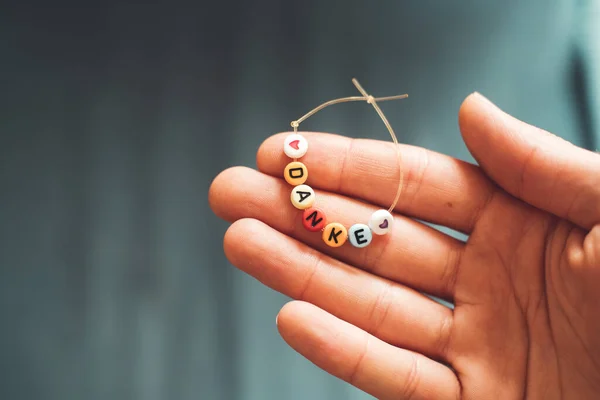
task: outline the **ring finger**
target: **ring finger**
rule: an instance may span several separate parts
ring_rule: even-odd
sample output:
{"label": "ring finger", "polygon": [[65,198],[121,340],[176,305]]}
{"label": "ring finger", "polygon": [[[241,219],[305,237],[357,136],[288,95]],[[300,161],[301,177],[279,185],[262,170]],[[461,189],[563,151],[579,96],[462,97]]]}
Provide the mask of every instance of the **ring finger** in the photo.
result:
{"label": "ring finger", "polygon": [[224,242],[225,252],[231,263],[268,286],[292,298],[309,302],[391,344],[419,352],[439,360],[446,360],[453,321],[452,310],[407,287],[357,269],[321,253],[285,235],[257,220],[243,219],[233,224],[227,232]]}

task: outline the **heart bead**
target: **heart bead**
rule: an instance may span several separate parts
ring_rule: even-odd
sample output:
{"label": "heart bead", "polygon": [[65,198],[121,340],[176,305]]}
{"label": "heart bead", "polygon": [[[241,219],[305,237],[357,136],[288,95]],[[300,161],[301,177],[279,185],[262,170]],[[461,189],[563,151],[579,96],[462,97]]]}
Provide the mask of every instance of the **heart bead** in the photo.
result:
{"label": "heart bead", "polygon": [[294,159],[300,158],[305,155],[308,149],[308,143],[306,139],[302,135],[296,134],[291,134],[285,138],[284,143],[284,151],[287,156]]}
{"label": "heart bead", "polygon": [[372,232],[378,235],[384,235],[391,231],[393,224],[394,219],[392,215],[386,210],[381,209],[374,212],[369,220],[368,225]]}

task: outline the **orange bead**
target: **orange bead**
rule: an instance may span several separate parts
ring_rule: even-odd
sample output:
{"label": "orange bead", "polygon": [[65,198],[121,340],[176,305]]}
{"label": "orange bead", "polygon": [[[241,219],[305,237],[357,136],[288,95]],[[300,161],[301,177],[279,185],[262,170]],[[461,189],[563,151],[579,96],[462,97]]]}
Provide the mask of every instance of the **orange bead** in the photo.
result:
{"label": "orange bead", "polygon": [[288,164],[285,168],[284,173],[284,177],[287,182],[291,185],[296,186],[301,185],[305,183],[308,177],[308,170],[306,166],[300,162],[296,161]]}
{"label": "orange bead", "polygon": [[339,247],[343,245],[346,241],[348,236],[346,228],[342,224],[333,222],[327,225],[323,232],[322,239],[328,246],[333,247]]}

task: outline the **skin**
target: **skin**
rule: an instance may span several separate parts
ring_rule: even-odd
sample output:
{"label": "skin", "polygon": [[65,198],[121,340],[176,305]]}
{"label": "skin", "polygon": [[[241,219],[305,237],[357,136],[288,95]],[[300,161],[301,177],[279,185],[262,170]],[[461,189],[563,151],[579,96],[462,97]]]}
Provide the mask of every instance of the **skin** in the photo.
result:
{"label": "skin", "polygon": [[[402,196],[395,210],[393,229],[389,235],[375,237],[368,247],[357,250],[348,243],[340,248],[326,247],[319,234],[306,231],[298,218],[302,214],[289,203],[290,186],[282,179],[282,170],[290,161],[281,150],[286,133],[270,137],[260,147],[257,157],[258,171],[238,166],[224,171],[213,181],[208,198],[215,214],[232,223],[224,238],[224,250],[231,263],[268,286],[294,299],[283,307],[277,318],[278,330],[289,345],[319,367],[380,399],[600,399],[600,156],[509,116],[478,93],[466,98],[458,113],[461,135],[478,166],[417,147],[401,145],[404,180]],[[393,144],[318,133],[302,133],[309,140],[309,151],[302,159],[309,169],[308,184],[316,190],[316,203],[331,220],[347,226],[366,222],[374,211],[388,206],[397,188],[399,169]],[[465,243],[419,221],[441,225],[469,235]],[[421,294],[426,293],[454,302],[454,311]]]}

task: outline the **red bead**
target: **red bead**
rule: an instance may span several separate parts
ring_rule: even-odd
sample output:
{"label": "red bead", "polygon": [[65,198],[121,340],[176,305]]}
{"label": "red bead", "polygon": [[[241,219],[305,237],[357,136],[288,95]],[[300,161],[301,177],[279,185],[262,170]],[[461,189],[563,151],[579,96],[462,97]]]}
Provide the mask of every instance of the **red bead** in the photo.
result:
{"label": "red bead", "polygon": [[326,225],[327,221],[326,215],[320,210],[316,208],[308,208],[303,213],[302,222],[304,227],[308,230],[312,232],[316,232],[322,230],[325,225]]}

